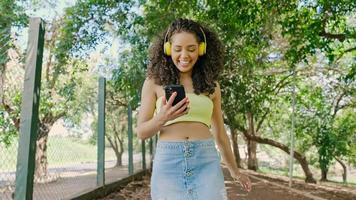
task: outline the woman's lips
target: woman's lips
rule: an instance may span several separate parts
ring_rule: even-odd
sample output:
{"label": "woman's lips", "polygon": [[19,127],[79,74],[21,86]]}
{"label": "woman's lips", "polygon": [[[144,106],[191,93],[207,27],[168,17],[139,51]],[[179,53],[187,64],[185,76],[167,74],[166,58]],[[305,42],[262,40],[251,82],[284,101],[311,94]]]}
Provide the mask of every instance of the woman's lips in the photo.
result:
{"label": "woman's lips", "polygon": [[188,67],[190,62],[188,61],[179,61],[179,65],[182,67]]}

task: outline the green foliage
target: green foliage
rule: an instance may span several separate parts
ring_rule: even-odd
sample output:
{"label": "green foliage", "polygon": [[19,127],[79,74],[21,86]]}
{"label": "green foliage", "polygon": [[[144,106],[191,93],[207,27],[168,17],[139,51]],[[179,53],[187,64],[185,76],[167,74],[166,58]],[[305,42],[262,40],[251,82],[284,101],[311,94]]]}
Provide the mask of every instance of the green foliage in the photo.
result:
{"label": "green foliage", "polygon": [[20,4],[24,2],[24,0],[17,0],[19,1],[11,0],[4,0],[0,2],[0,30],[2,30],[6,28],[10,28],[12,26],[23,26],[27,24],[28,22],[27,16],[24,14],[25,8]]}
{"label": "green foliage", "polygon": [[86,51],[95,47],[100,42],[104,42],[109,29],[117,34],[126,42],[132,45],[130,50],[122,53],[119,58],[117,70],[114,71],[113,78],[113,83],[117,90],[125,99],[125,104],[130,103],[135,109],[138,105],[139,99],[139,90],[144,79],[144,69],[146,62],[146,51],[148,44],[145,38],[141,38],[139,34],[132,34],[140,31],[140,25],[142,18],[132,9],[135,5],[135,1],[97,1],[79,1],[72,7],[67,9],[64,21],[64,25],[61,31],[59,42],[56,49],[56,55],[59,60],[57,68],[60,69],[62,65],[66,62],[68,56],[80,52]]}
{"label": "green foliage", "polygon": [[321,0],[323,1],[290,1],[280,4],[278,11],[281,15],[280,22],[282,26],[282,34],[288,38],[291,47],[286,54],[286,56],[291,63],[297,63],[301,61],[307,61],[307,56],[315,54],[319,50],[326,53],[330,62],[334,62],[336,54],[339,54],[338,50],[344,51],[347,47],[347,43],[355,39],[355,30],[354,25],[346,23],[348,17],[352,17],[356,5],[355,1],[349,0],[335,0],[327,1]]}
{"label": "green foliage", "polygon": [[9,117],[5,116],[6,114],[7,113],[3,111],[3,108],[0,108],[0,131],[1,129],[0,138],[0,142],[1,144],[5,144],[5,147],[7,147],[12,143],[13,139],[13,138],[17,136],[17,130],[13,124],[13,123]]}
{"label": "green foliage", "polygon": [[14,124],[19,122],[20,114],[21,97],[21,93],[19,90],[15,90],[13,91],[12,92],[13,96],[11,96],[12,106],[12,107],[7,109],[11,109],[11,112],[7,112],[6,108],[4,107],[8,105],[0,104],[0,143],[5,144],[5,147],[8,147],[18,135],[18,128],[20,127],[16,127],[20,124]]}
{"label": "green foliage", "polygon": [[12,46],[11,35],[11,28],[15,27],[16,26],[22,26],[26,25],[28,21],[27,17],[24,13],[24,8],[19,5],[19,3],[23,1],[8,0],[4,0],[0,2],[0,68],[1,74],[4,69],[4,65],[8,60],[7,54],[7,50]]}
{"label": "green foliage", "polygon": [[335,155],[342,158],[346,160],[354,165],[356,165],[356,147],[355,143],[356,139],[356,118],[352,109],[349,109],[344,111],[341,116],[337,118],[334,124],[334,128],[337,135],[337,138],[335,146],[339,147],[336,150]]}
{"label": "green foliage", "polygon": [[[298,140],[304,140],[308,139],[303,146],[306,150],[308,145],[312,144],[317,147],[319,158],[319,166],[324,170],[328,169],[335,157],[340,157],[349,158],[352,153],[352,138],[355,131],[355,118],[351,118],[348,113],[339,115],[335,115],[335,103],[333,100],[338,98],[338,94],[335,98],[330,98],[330,96],[338,92],[339,85],[333,86],[332,91],[321,87],[327,87],[325,86],[310,85],[305,83],[300,85],[299,88],[300,89],[297,100],[297,118],[296,131]],[[352,97],[347,88],[343,88],[344,96],[343,103],[348,104],[349,101],[347,97]]]}
{"label": "green foliage", "polygon": [[146,60],[142,57],[146,55],[146,52],[142,52],[138,49],[135,48],[130,50],[123,52],[119,59],[119,67],[116,71],[115,69],[112,82],[113,89],[118,92],[119,96],[120,94],[124,100],[126,105],[131,104],[133,111],[139,106],[140,98],[140,90],[142,86],[145,76],[144,68]]}
{"label": "green foliage", "polygon": [[72,7],[66,9],[60,34],[56,50],[56,55],[58,59],[58,70],[60,70],[60,66],[66,63],[68,56],[72,55],[76,55],[80,52],[85,55],[89,49],[95,48],[97,44],[103,40],[106,33],[105,26],[115,23],[115,26],[119,26],[120,30],[125,30],[128,25],[124,22],[128,17],[130,9],[134,3],[133,1],[100,1],[102,0],[86,1],[80,0]]}

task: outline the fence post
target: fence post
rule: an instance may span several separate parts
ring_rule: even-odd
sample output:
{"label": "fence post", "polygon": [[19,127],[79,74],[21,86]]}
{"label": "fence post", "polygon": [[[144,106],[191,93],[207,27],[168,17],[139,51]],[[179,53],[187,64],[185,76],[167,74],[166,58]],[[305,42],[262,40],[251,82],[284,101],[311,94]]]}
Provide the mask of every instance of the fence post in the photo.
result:
{"label": "fence post", "polygon": [[149,140],[149,146],[150,160],[150,167],[151,171],[153,167],[153,161],[152,163],[153,159],[153,141],[152,136]]}
{"label": "fence post", "polygon": [[99,88],[98,101],[99,99],[98,108],[98,125],[97,152],[97,186],[103,186],[105,183],[105,107],[106,83],[106,79],[103,77],[99,77]]}
{"label": "fence post", "polygon": [[30,18],[28,42],[28,46],[26,56],[26,66],[24,86],[21,108],[20,121],[20,130],[18,150],[16,172],[15,194],[14,199],[17,200],[32,200],[33,196],[33,185],[35,165],[36,143],[38,128],[38,120],[40,97],[41,76],[44,41],[44,34],[45,32],[43,19],[39,18]]}
{"label": "fence post", "polygon": [[129,103],[128,106],[128,160],[129,158],[128,165],[129,175],[132,175],[134,170],[133,165],[133,139],[132,122],[132,109]]}
{"label": "fence post", "polygon": [[291,123],[290,138],[290,153],[289,172],[289,187],[292,187],[293,171],[294,152],[294,144],[295,126],[295,114],[296,96],[295,92],[296,93],[295,89],[296,85],[295,81],[296,77],[295,66],[293,66],[292,73],[293,73],[293,77],[292,82],[293,80],[292,93],[292,110],[291,119],[292,125]]}
{"label": "fence post", "polygon": [[145,140],[141,140],[142,144],[141,142],[142,148],[142,169],[145,170],[146,170],[146,153]]}

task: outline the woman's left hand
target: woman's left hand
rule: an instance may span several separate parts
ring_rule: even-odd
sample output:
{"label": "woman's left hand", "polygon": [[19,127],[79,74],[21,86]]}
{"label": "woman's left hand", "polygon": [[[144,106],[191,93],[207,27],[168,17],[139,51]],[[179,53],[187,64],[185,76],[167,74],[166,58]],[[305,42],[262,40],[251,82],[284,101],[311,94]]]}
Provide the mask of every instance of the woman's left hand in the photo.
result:
{"label": "woman's left hand", "polygon": [[251,182],[248,176],[244,174],[239,172],[240,173],[235,173],[231,174],[233,179],[235,180],[233,181],[236,181],[240,183],[240,184],[243,188],[245,190],[248,192],[250,192],[252,188],[251,183]]}

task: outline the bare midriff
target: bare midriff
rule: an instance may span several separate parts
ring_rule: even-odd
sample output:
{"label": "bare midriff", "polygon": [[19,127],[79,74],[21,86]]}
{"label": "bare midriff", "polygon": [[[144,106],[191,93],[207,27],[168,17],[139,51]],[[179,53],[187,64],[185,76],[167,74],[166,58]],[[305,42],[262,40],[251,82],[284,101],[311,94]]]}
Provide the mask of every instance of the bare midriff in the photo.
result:
{"label": "bare midriff", "polygon": [[179,122],[166,126],[164,126],[161,130],[159,136],[159,140],[171,141],[192,140],[201,140],[213,138],[213,137],[209,129],[205,124],[198,122]]}

